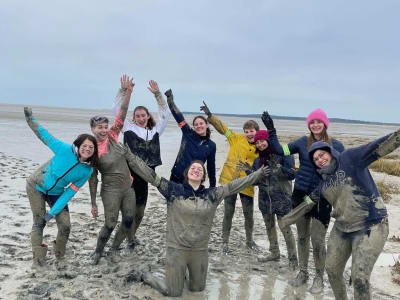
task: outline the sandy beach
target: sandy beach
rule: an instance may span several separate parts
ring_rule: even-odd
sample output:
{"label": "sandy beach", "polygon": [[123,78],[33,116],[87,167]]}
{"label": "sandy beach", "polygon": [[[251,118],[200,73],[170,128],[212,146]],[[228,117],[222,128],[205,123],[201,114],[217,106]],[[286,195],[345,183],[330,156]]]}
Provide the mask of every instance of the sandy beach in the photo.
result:
{"label": "sandy beach", "polygon": [[[166,201],[154,187],[149,187],[149,198],[143,222],[137,233],[140,244],[133,252],[127,251],[125,242],[118,257],[113,260],[105,256],[96,267],[90,264],[90,255],[94,250],[98,233],[104,222],[104,215],[99,194],[97,199],[101,216],[96,220],[91,217],[88,184],[69,202],[72,227],[66,255],[67,266],[60,268],[56,266],[52,245],[58,231],[53,219],[44,229],[44,242],[50,246],[47,256],[48,267],[41,272],[31,269],[32,259],[30,236],[32,217],[25,189],[25,180],[39,165],[51,157],[51,153],[36,137],[27,125],[23,116],[23,105],[0,105],[0,134],[4,137],[0,149],[0,265],[0,299],[168,299],[151,288],[140,283],[131,282],[130,271],[139,269],[148,270],[163,275],[165,257]],[[212,229],[209,247],[209,268],[205,292],[191,293],[185,287],[182,299],[195,300],[210,299],[334,299],[326,273],[324,277],[324,294],[312,295],[307,291],[313,281],[300,288],[293,288],[287,282],[297,274],[289,270],[284,238],[278,229],[278,236],[282,257],[279,262],[259,263],[256,256],[268,253],[268,243],[262,216],[258,209],[258,200],[255,196],[254,211],[254,239],[262,251],[257,254],[248,252],[245,246],[245,235],[240,201],[238,201],[232,227],[230,242],[231,253],[227,256],[221,256],[223,203],[218,208]],[[79,133],[90,132],[88,120],[92,115],[105,114],[111,118],[111,111],[68,109],[49,107],[33,107],[33,112],[38,121],[55,136],[66,142],[71,142]],[[400,243],[388,239],[372,273],[371,282],[373,299],[400,299],[400,286],[391,281],[391,267],[400,253]],[[359,145],[398,129],[392,126],[363,125],[332,123],[328,133],[343,142],[346,148]],[[168,178],[180,144],[181,134],[172,117],[160,140],[163,165],[155,169],[158,174]],[[275,122],[282,144],[308,133],[304,121],[289,121],[279,120]],[[392,199],[387,205],[390,229],[389,237],[400,236],[400,195],[392,195]],[[212,138],[217,144],[216,164],[218,178],[229,149],[225,138],[212,129]],[[234,131],[240,132],[245,119],[237,117],[220,117]],[[375,180],[389,182],[400,187],[400,177],[371,172]],[[309,269],[313,278],[313,259],[311,250]],[[349,260],[345,273],[349,279],[351,264]],[[348,286],[348,294],[352,295],[353,286]],[[194,116],[185,115],[189,123]],[[400,154],[399,148],[395,153]]]}

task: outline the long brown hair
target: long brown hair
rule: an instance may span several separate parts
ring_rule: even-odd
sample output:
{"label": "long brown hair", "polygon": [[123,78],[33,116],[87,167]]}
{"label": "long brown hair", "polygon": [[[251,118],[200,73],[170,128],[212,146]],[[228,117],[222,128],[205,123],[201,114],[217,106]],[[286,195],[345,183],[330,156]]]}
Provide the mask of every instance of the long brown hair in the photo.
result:
{"label": "long brown hair", "polygon": [[78,157],[80,156],[79,153],[79,149],[82,144],[86,139],[92,142],[94,146],[94,150],[93,155],[86,160],[87,163],[91,163],[90,164],[93,168],[97,167],[99,162],[98,153],[98,149],[97,140],[92,135],[88,134],[81,134],[75,139],[73,143],[77,148],[78,149],[77,152]]}
{"label": "long brown hair", "polygon": [[327,130],[325,126],[324,127],[321,133],[321,139],[319,140],[315,139],[314,135],[310,130],[310,135],[308,136],[307,145],[307,149],[309,150],[312,144],[317,141],[322,141],[327,143],[330,145],[332,145],[332,141],[327,132]]}
{"label": "long brown hair", "polygon": [[151,131],[156,124],[156,122],[153,117],[149,112],[147,108],[144,106],[136,106],[133,113],[133,118],[134,120],[135,112],[138,110],[143,110],[150,116],[147,122],[147,124],[146,128],[150,129]]}
{"label": "long brown hair", "polygon": [[[200,118],[201,119],[208,125],[209,124],[206,118],[200,115],[199,115],[195,117],[194,118],[192,122],[193,127],[195,122],[195,121]],[[209,127],[208,127],[206,131],[206,137],[208,137],[209,138],[211,134],[211,131]]]}

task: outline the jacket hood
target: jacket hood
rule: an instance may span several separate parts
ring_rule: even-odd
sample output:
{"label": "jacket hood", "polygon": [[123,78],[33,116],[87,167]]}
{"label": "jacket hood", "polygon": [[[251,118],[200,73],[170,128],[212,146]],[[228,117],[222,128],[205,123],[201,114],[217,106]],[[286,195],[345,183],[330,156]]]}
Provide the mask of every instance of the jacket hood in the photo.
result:
{"label": "jacket hood", "polygon": [[313,143],[310,148],[308,152],[310,161],[312,162],[315,168],[317,168],[314,162],[313,157],[314,152],[318,150],[323,150],[328,151],[337,161],[340,154],[337,150],[336,150],[329,144],[325,142],[321,141],[316,141],[318,142]]}

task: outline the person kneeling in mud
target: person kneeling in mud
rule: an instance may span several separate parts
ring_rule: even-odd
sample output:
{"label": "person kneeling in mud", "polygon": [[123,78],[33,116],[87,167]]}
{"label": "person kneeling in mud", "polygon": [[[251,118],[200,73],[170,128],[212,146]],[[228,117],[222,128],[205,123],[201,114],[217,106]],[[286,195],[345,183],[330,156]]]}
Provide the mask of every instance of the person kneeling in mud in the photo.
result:
{"label": "person kneeling in mud", "polygon": [[[31,241],[33,254],[34,266],[43,266],[45,263],[45,258],[47,251],[47,245],[43,244],[43,230],[46,225],[52,218],[56,219],[58,230],[57,237],[54,246],[54,251],[57,261],[64,258],[66,247],[70,232],[70,218],[68,206],[68,202],[87,181],[98,163],[98,157],[97,143],[94,137],[88,134],[82,134],[77,137],[72,145],[62,142],[54,137],[36,121],[32,114],[31,108],[25,107],[24,110],[26,120],[29,126],[41,141],[55,154],[52,159],[41,166],[31,175],[27,179],[26,189],[30,204],[33,216],[33,222],[31,234]],[[50,211],[46,214],[46,202],[51,207]]]}
{"label": "person kneeling in mud", "polygon": [[286,225],[291,224],[307,212],[323,195],[333,207],[332,217],[336,219],[328,241],[326,268],[331,286],[336,299],[348,300],[343,273],[347,261],[352,255],[351,279],[354,286],[354,299],[371,299],[370,286],[370,276],[375,263],[383,248],[388,235],[388,224],[387,211],[382,198],[368,169],[369,164],[390,153],[400,146],[400,129],[393,133],[362,146],[346,150],[340,154],[328,144],[324,142],[317,142],[312,145],[309,152],[310,158],[313,161],[319,175],[322,179],[319,185],[310,196],[305,196],[305,201],[281,220]]}
{"label": "person kneeling in mud", "polygon": [[290,226],[282,227],[280,220],[285,215],[291,211],[291,199],[292,187],[291,182],[295,177],[295,164],[293,156],[282,156],[272,153],[268,143],[268,131],[264,130],[260,130],[255,133],[254,140],[259,157],[254,162],[252,167],[248,163],[241,161],[238,164],[238,168],[244,171],[248,174],[264,166],[269,166],[271,170],[271,174],[267,177],[265,181],[259,184],[259,193],[258,198],[259,208],[262,214],[264,220],[269,241],[269,247],[270,255],[258,258],[259,262],[276,261],[280,260],[280,254],[275,219],[275,214],[277,217],[278,225],[284,237],[287,247],[289,263],[289,267],[294,270],[298,265],[295,241]]}
{"label": "person kneeling in mud", "polygon": [[247,187],[256,184],[270,173],[268,167],[263,167],[250,175],[233,181],[227,184],[217,187],[205,188],[203,184],[206,177],[206,170],[202,161],[196,160],[191,162],[184,174],[185,180],[182,185],[157,176],[152,169],[145,167],[148,172],[154,172],[154,180],[150,183],[157,187],[160,192],[167,200],[167,227],[166,276],[165,280],[156,277],[149,272],[133,271],[133,277],[135,281],[142,281],[156,289],[164,295],[176,297],[182,295],[185,278],[186,267],[189,271],[189,291],[201,291],[205,289],[208,264],[208,244],[213,220],[217,207],[225,197],[234,194]]}

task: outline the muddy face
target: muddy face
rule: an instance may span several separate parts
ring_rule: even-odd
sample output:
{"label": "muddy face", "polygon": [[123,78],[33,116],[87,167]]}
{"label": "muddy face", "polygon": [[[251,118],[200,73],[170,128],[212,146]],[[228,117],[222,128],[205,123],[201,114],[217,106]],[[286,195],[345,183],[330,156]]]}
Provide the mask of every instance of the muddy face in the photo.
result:
{"label": "muddy face", "polygon": [[255,142],[256,148],[260,151],[262,151],[268,148],[269,145],[267,140],[258,140]]}
{"label": "muddy face", "polygon": [[139,127],[145,128],[147,127],[147,123],[150,117],[150,115],[143,109],[138,109],[134,111],[133,120]]}
{"label": "muddy face", "polygon": [[320,136],[322,133],[325,125],[324,124],[321,120],[312,120],[309,125],[310,132],[311,131],[314,135],[315,136]]}
{"label": "muddy face", "polygon": [[93,155],[94,151],[94,145],[90,140],[86,139],[80,146],[78,151],[79,153],[79,155],[82,161],[86,161],[87,160]]}
{"label": "muddy face", "polygon": [[257,131],[255,128],[247,128],[243,130],[245,131],[244,132],[246,136],[247,140],[250,144],[253,144],[254,142],[254,137]]}
{"label": "muddy face", "polygon": [[201,118],[196,118],[193,122],[194,131],[199,135],[202,136],[206,136],[208,127],[208,124]]}
{"label": "muddy face", "polygon": [[330,153],[324,150],[316,150],[313,155],[313,160],[315,164],[318,168],[322,168],[330,165],[330,164],[332,157]]}
{"label": "muddy face", "polygon": [[201,183],[204,177],[204,169],[202,165],[198,163],[193,163],[190,167],[188,171],[188,181],[190,182],[197,183]]}
{"label": "muddy face", "polygon": [[91,128],[91,130],[96,139],[96,140],[100,142],[105,140],[107,138],[109,130],[109,124],[107,123],[99,123],[101,124],[96,124],[96,126]]}

